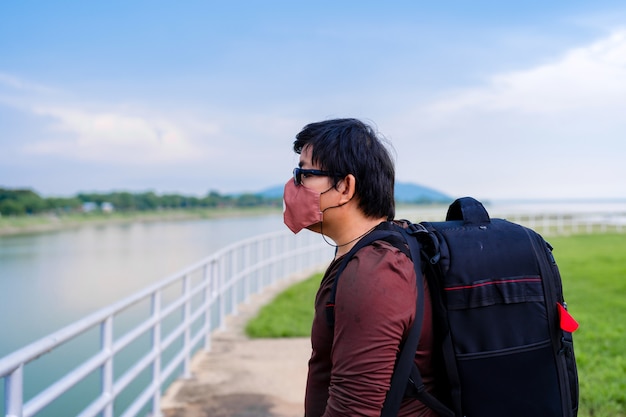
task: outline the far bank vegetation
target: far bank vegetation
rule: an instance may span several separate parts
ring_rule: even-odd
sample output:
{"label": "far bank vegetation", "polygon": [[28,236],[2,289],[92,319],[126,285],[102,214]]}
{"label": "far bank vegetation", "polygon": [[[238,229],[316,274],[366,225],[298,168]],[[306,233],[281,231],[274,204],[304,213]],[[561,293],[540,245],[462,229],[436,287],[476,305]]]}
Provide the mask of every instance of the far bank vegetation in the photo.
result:
{"label": "far bank vegetation", "polygon": [[95,193],[80,193],[71,197],[43,197],[30,189],[6,189],[0,188],[0,216],[27,216],[47,214],[59,215],[81,213],[137,212],[167,210],[221,208],[280,207],[282,203],[280,198],[269,198],[256,194],[224,195],[212,190],[203,197],[189,196],[177,194],[165,194],[159,195],[151,191],[138,193],[123,192]]}

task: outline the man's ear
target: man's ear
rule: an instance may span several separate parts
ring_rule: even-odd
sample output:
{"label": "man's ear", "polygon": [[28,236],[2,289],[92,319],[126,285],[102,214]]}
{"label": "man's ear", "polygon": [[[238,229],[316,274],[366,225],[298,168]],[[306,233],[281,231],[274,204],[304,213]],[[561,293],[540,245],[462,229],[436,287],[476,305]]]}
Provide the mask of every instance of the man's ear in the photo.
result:
{"label": "man's ear", "polygon": [[353,174],[349,174],[339,182],[337,184],[337,189],[340,193],[341,197],[340,198],[339,204],[345,204],[350,201],[354,197],[356,188],[356,179]]}

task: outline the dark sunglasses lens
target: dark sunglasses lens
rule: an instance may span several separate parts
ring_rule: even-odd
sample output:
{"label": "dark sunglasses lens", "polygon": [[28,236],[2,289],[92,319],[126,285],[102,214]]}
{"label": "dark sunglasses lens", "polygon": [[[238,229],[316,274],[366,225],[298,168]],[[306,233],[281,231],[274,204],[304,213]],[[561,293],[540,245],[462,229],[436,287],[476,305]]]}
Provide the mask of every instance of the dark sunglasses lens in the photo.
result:
{"label": "dark sunglasses lens", "polygon": [[293,172],[293,176],[295,185],[300,185],[301,183],[301,171],[299,168],[295,168]]}

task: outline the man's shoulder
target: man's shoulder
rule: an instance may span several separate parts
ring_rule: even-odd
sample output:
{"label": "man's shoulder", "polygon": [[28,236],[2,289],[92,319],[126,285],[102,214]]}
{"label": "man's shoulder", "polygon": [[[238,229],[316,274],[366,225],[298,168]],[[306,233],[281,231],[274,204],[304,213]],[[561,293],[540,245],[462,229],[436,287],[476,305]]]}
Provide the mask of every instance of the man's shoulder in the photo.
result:
{"label": "man's shoulder", "polygon": [[387,270],[396,272],[401,271],[413,271],[414,267],[406,248],[401,245],[406,245],[406,243],[383,240],[377,240],[358,251],[348,263],[345,269],[357,274],[366,273],[370,271],[383,271]]}

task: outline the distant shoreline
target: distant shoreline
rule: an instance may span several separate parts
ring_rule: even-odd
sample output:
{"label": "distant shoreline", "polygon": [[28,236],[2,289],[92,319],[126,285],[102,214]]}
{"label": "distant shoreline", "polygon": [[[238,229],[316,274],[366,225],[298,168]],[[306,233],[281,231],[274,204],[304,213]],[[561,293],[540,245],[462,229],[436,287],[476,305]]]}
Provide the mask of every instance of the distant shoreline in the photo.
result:
{"label": "distant shoreline", "polygon": [[[245,208],[201,208],[102,213],[77,213],[58,215],[4,216],[0,217],[0,237],[7,236],[42,233],[74,229],[81,227],[166,221],[175,221],[201,219],[214,219],[218,218],[272,215],[279,215],[283,209],[276,207],[258,206]],[[621,213],[626,214],[626,200],[620,199],[610,200],[583,200],[577,203],[571,200],[567,201],[557,200],[534,201],[524,200],[508,200],[484,201],[487,210],[493,215],[511,214],[522,211],[531,213],[538,212],[570,212]],[[439,220],[444,220],[448,204],[397,204],[396,211],[398,216],[408,218],[413,221],[426,220],[422,217],[435,217]]]}
{"label": "distant shoreline", "polygon": [[250,208],[243,208],[170,210],[125,212],[109,213],[111,214],[98,213],[55,215],[48,215],[5,217],[0,217],[0,237],[53,232],[91,226],[153,222],[162,221],[175,221],[201,219],[212,219],[234,217],[259,216],[282,213],[280,208],[252,207]]}

